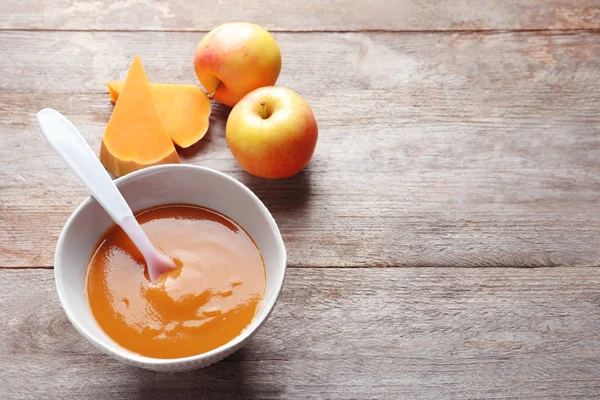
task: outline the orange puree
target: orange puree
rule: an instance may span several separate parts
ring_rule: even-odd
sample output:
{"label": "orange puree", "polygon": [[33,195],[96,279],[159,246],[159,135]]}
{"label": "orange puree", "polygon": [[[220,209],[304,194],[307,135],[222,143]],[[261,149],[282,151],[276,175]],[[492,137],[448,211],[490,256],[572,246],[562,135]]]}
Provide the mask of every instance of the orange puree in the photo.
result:
{"label": "orange puree", "polygon": [[102,330],[122,347],[145,356],[160,358],[175,358],[195,355],[215,349],[236,337],[249,325],[257,310],[265,289],[265,270],[261,254],[249,235],[232,220],[211,210],[194,206],[170,205],[147,210],[137,215],[138,220],[154,245],[166,254],[178,260],[179,268],[161,276],[155,284],[150,283],[142,256],[121,229],[115,226],[104,235],[88,266],[86,287],[87,299],[93,315]]}

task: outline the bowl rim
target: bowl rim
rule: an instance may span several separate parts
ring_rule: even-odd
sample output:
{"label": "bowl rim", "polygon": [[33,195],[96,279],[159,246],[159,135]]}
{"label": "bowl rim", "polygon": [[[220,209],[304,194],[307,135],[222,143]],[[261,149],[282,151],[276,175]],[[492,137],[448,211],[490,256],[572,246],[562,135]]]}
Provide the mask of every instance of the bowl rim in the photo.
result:
{"label": "bowl rim", "polygon": [[245,192],[260,208],[267,220],[268,224],[275,234],[277,246],[282,250],[283,275],[274,283],[275,291],[268,303],[264,304],[265,310],[261,317],[255,316],[251,324],[232,340],[214,349],[207,352],[191,356],[175,358],[157,358],[145,356],[123,349],[116,343],[112,342],[110,346],[96,340],[78,320],[74,314],[69,308],[69,303],[65,296],[65,290],[59,278],[58,272],[63,269],[59,266],[59,259],[65,244],[66,233],[82,210],[91,203],[97,201],[91,195],[84,199],[71,214],[65,223],[58,237],[55,253],[53,270],[56,289],[61,306],[67,317],[76,330],[98,349],[122,361],[126,360],[138,364],[152,366],[169,366],[181,364],[187,364],[210,359],[237,347],[253,336],[269,317],[279,298],[285,280],[287,267],[287,251],[279,228],[273,216],[258,196],[245,185],[236,179],[222,172],[212,168],[189,164],[163,164],[148,167],[135,171],[114,180],[114,183],[118,186],[128,181],[161,171],[168,170],[189,169],[217,175],[229,183],[237,186]]}

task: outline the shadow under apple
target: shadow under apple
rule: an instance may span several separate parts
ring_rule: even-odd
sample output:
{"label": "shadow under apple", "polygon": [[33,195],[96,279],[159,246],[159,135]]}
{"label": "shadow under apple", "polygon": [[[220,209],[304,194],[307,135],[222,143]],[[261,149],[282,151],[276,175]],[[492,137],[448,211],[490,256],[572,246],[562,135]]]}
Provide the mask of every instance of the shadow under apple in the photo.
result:
{"label": "shadow under apple", "polygon": [[277,221],[290,218],[302,218],[309,206],[312,200],[311,193],[313,189],[310,165],[294,176],[284,179],[266,179],[253,176],[245,172],[239,179],[244,184],[257,195],[273,215]]}

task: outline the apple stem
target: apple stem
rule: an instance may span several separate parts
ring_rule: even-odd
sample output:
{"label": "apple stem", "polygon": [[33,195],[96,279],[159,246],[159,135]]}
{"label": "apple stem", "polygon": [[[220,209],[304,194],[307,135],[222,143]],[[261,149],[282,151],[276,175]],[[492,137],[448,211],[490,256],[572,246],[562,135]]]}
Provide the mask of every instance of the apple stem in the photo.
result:
{"label": "apple stem", "polygon": [[219,82],[217,86],[213,92],[211,93],[207,93],[207,97],[211,100],[213,99],[216,93],[220,87],[221,86],[221,82]]}
{"label": "apple stem", "polygon": [[266,107],[266,103],[265,101],[261,101],[260,106],[261,104],[261,115],[263,119],[268,119],[267,109]]}

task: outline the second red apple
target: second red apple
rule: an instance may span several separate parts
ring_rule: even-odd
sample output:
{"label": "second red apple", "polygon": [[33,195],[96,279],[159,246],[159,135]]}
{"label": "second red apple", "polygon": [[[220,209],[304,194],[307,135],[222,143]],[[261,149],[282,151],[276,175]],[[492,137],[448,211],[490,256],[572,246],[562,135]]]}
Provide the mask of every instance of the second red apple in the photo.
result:
{"label": "second red apple", "polygon": [[312,158],[318,140],[318,127],[311,106],[297,93],[289,88],[272,86],[255,89],[239,101],[229,115],[226,126],[226,137],[232,154],[243,169],[253,175],[264,178],[278,179],[291,177],[301,171]]}

